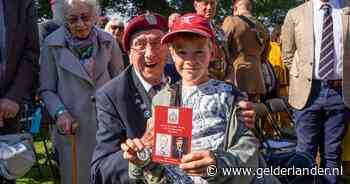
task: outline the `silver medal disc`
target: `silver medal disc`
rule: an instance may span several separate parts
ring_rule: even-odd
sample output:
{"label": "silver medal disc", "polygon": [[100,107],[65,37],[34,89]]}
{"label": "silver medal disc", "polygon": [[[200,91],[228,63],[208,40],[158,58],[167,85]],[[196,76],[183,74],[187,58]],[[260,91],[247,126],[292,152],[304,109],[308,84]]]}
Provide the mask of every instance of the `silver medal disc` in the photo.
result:
{"label": "silver medal disc", "polygon": [[146,148],[142,150],[138,152],[137,151],[137,156],[139,160],[144,161],[148,160],[149,159],[150,159],[151,154],[149,149]]}

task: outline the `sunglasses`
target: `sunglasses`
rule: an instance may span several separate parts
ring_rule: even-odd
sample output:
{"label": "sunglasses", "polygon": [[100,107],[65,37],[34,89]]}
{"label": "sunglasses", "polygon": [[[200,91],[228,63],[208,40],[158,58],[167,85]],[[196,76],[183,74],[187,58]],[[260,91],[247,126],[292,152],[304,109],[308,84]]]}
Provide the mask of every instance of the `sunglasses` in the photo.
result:
{"label": "sunglasses", "polygon": [[117,30],[117,29],[122,31],[123,29],[124,31],[124,27],[115,25],[111,25],[110,29],[111,28],[113,30]]}

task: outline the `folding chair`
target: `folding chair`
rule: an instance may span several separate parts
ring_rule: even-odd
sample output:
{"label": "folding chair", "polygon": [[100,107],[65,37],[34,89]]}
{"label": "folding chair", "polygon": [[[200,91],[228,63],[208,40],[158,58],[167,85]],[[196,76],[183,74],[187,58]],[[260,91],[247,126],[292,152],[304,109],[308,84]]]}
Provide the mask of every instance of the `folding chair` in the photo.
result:
{"label": "folding chair", "polygon": [[[281,152],[288,151],[295,148],[296,144],[296,137],[292,136],[288,133],[284,132],[278,125],[277,121],[276,120],[271,113],[278,112],[284,112],[286,106],[285,105],[284,101],[281,99],[275,99],[266,102],[270,105],[268,106],[263,103],[257,103],[255,104],[255,108],[257,119],[256,133],[259,139],[261,140],[262,144],[262,149],[273,149],[273,152],[277,150]],[[265,122],[270,122],[273,130],[275,132],[275,136],[271,138],[266,137],[266,132],[264,132],[264,127],[263,123],[267,123]],[[264,121],[262,121],[265,117],[268,121],[262,122]]]}
{"label": "folding chair", "polygon": [[[317,164],[311,155],[304,153],[299,153],[295,151],[296,145],[296,137],[291,135],[287,133],[280,127],[279,127],[276,119],[272,113],[283,112],[287,112],[289,118],[292,125],[295,124],[293,120],[287,104],[285,100],[280,98],[276,98],[265,101],[266,105],[263,103],[259,103],[255,104],[255,109],[258,120],[257,122],[259,123],[256,129],[258,136],[262,143],[260,151],[263,155],[268,166],[275,168],[279,167],[284,168],[307,168],[311,169]],[[281,183],[297,184],[302,183],[308,183],[313,184],[317,183],[317,176],[305,176],[289,175],[287,176],[281,175],[277,176]],[[272,127],[276,134],[272,139],[268,139],[265,135],[264,131],[262,128],[261,119],[266,118],[271,122]]]}
{"label": "folding chair", "polygon": [[[22,129],[25,131],[29,131],[30,134],[34,137],[35,137],[41,141],[44,147],[46,159],[44,164],[49,166],[49,168],[55,183],[59,180],[59,177],[58,170],[54,165],[52,161],[54,160],[53,157],[53,152],[49,150],[48,143],[50,138],[40,131],[47,126],[47,122],[42,122],[39,128],[39,132],[35,132],[31,131],[32,129],[32,122],[34,114],[38,108],[41,108],[41,115],[43,118],[43,108],[44,110],[43,104],[38,97],[35,100],[31,99],[27,99],[23,107],[23,109],[20,116],[20,121],[22,125]],[[39,175],[40,177],[44,177],[43,176],[38,159],[37,159],[34,167],[38,169]],[[34,146],[34,150],[36,157],[37,158],[38,158],[37,153]]]}
{"label": "folding chair", "polygon": [[279,123],[277,123],[282,121],[281,114],[279,113],[285,113],[287,116],[290,124],[289,124],[288,128],[283,128],[282,125],[279,128],[283,137],[293,138],[296,139],[296,136],[294,128],[295,128],[295,123],[292,116],[292,111],[291,113],[290,108],[288,105],[287,99],[283,98],[272,98],[274,99],[270,99],[265,102],[267,105],[270,113],[276,114],[277,118],[278,119],[274,118],[272,119],[275,121],[271,122],[275,124],[275,126],[279,126]]}
{"label": "folding chair", "polygon": [[275,118],[272,116],[268,108],[265,104],[261,103],[256,103],[255,106],[256,115],[258,120],[257,123],[257,128],[256,128],[259,132],[260,130],[264,137],[266,133],[265,131],[264,133],[264,124],[266,121],[265,122],[263,121],[265,117],[271,123],[273,130],[275,133],[277,137],[282,138],[281,130],[275,122],[276,122]]}

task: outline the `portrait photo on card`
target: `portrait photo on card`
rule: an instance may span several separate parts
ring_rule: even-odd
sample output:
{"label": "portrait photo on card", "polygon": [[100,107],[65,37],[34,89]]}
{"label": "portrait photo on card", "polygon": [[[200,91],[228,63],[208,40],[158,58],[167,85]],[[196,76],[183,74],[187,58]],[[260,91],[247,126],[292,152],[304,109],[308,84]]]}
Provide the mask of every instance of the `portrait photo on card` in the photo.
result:
{"label": "portrait photo on card", "polygon": [[156,155],[158,156],[167,157],[171,157],[171,147],[172,139],[171,135],[163,134],[160,133],[156,134]]}
{"label": "portrait photo on card", "polygon": [[174,108],[174,109],[169,108],[168,111],[168,123],[171,124],[178,124],[179,118],[179,109],[175,108],[177,109]]}
{"label": "portrait photo on card", "polygon": [[181,159],[182,157],[188,153],[188,148],[187,150],[188,145],[188,141],[186,137],[180,136],[174,136],[172,140],[172,157],[177,159]]}

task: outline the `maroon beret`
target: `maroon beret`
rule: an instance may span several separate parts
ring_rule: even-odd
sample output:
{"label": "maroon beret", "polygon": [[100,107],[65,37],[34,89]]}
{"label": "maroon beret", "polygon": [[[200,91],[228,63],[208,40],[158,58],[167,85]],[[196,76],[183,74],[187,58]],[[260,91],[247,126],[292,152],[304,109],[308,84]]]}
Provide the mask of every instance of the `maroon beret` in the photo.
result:
{"label": "maroon beret", "polygon": [[127,26],[125,29],[123,37],[123,45],[124,51],[128,52],[130,49],[130,39],[132,35],[138,32],[146,30],[154,29],[158,29],[164,31],[166,31],[168,26],[167,21],[164,17],[158,14],[152,13],[148,13],[136,17],[132,19],[129,21]]}

